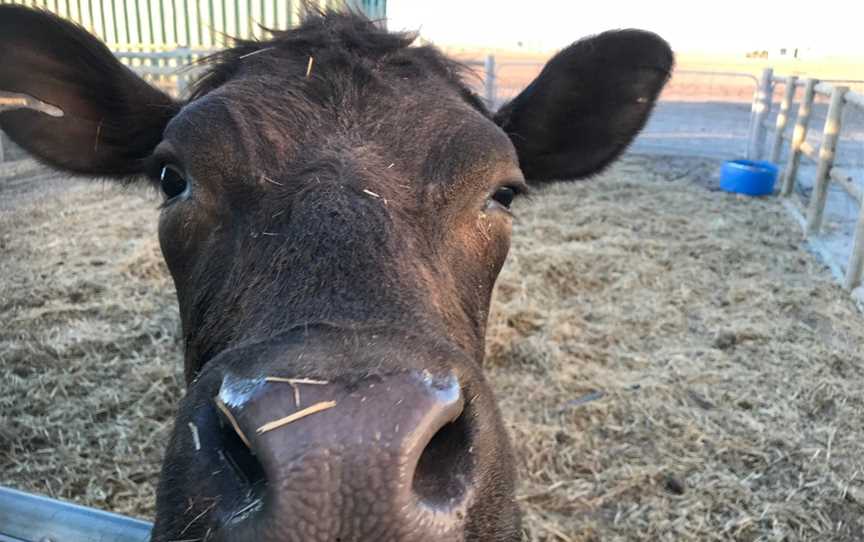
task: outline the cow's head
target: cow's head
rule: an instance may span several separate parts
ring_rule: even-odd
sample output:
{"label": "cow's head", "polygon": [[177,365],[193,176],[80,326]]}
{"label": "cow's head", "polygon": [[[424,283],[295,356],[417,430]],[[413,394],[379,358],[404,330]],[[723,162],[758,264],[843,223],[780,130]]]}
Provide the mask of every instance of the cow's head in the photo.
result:
{"label": "cow's head", "polygon": [[588,177],[618,157],[645,122],[672,66],[668,44],[653,34],[634,30],[608,32],[578,42],[557,54],[521,94],[494,114],[462,84],[463,68],[432,47],[412,47],[410,35],[387,33],[357,15],[312,15],[299,27],[262,42],[241,43],[217,56],[187,101],[175,101],[142,81],[85,31],[48,14],[4,5],[0,9],[0,90],[17,97],[19,108],[0,113],[0,126],[10,137],[51,167],[79,174],[150,182],[165,194],[160,220],[160,243],[177,288],[186,349],[187,396],[182,400],[159,486],[154,540],[284,541],[289,540],[516,540],[520,520],[514,497],[514,463],[498,409],[481,370],[491,291],[509,248],[512,199],[545,181]]}

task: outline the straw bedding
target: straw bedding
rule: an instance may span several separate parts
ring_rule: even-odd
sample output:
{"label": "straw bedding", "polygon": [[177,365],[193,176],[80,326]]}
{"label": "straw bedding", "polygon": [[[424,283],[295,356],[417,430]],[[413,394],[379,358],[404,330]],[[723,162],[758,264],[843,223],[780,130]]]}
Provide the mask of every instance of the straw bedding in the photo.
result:
{"label": "straw bedding", "polygon": [[[711,191],[713,165],[702,161],[631,156],[591,182],[554,185],[514,207],[517,217],[511,254],[497,287],[488,333],[488,371],[517,450],[521,483],[519,490],[529,540],[861,540],[864,532],[864,320],[825,269],[803,249],[799,232],[776,201],[746,199]],[[3,209],[0,222],[0,483],[134,516],[153,516],[153,490],[177,399],[183,393],[174,291],[160,256],[155,234],[156,198],[151,194],[70,180],[63,188]]]}

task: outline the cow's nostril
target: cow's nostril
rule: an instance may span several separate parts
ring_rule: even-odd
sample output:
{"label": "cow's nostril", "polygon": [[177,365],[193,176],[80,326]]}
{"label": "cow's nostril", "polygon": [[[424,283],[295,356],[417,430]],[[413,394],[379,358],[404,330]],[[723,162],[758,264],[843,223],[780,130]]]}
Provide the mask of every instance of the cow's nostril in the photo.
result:
{"label": "cow's nostril", "polygon": [[434,508],[450,508],[464,499],[471,482],[473,463],[467,414],[463,412],[457,419],[445,425],[434,435],[421,454],[414,475],[412,485],[414,493],[422,503]]}
{"label": "cow's nostril", "polygon": [[262,464],[239,434],[238,430],[225,413],[220,411],[219,415],[220,425],[220,453],[236,475],[242,484],[258,496],[263,489],[266,479]]}

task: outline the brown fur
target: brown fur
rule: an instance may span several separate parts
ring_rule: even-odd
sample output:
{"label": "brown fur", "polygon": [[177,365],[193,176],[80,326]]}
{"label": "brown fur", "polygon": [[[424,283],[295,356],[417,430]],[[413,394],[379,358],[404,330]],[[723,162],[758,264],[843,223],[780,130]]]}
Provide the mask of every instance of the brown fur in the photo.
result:
{"label": "brown fur", "polygon": [[[472,459],[471,503],[464,516],[447,518],[448,540],[515,540],[520,524],[514,496],[514,468],[506,433],[481,369],[486,321],[492,289],[508,252],[511,218],[500,191],[524,192],[528,183],[591,175],[619,155],[644,123],[672,65],[668,46],[653,34],[637,31],[611,32],[577,43],[558,54],[534,83],[493,117],[462,82],[464,69],[431,47],[410,47],[412,35],[387,33],[355,14],[313,14],[297,29],[276,33],[270,42],[242,42],[217,56],[187,102],[177,103],[143,84],[82,30],[45,14],[6,5],[0,13],[0,89],[27,93],[65,110],[60,120],[29,110],[0,113],[0,125],[16,141],[53,167],[76,172],[121,177],[144,174],[157,184],[164,166],[172,165],[189,188],[164,204],[160,222],[160,244],[177,287],[186,348],[186,374],[189,385],[168,450],[159,493],[154,541],[188,538],[283,540],[291,537],[274,524],[273,502],[284,500],[255,458],[227,441],[211,401],[229,374],[315,377],[351,391],[370,379],[388,382],[406,375],[455,375],[467,403],[459,418]],[[345,507],[319,522],[319,533],[338,532],[342,540],[363,538],[348,527],[363,519]],[[244,534],[220,534],[252,495],[264,495],[265,509],[244,523]],[[391,509],[381,521],[393,538],[428,539]],[[245,485],[222,475],[224,456],[232,450],[246,455],[238,471],[248,478]],[[200,456],[186,444],[186,424],[195,422],[209,446]],[[354,412],[357,430],[378,424],[383,412]],[[447,477],[448,457],[444,454],[433,477]],[[360,493],[345,497],[357,507],[371,505]],[[317,443],[334,438],[324,426]],[[460,462],[458,445],[446,445]]]}

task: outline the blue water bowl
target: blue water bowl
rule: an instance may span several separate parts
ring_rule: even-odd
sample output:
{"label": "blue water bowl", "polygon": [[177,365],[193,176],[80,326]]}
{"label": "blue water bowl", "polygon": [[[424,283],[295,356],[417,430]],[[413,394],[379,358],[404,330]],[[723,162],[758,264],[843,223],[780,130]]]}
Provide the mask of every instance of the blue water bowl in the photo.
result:
{"label": "blue water bowl", "polygon": [[721,167],[720,188],[725,191],[755,196],[769,195],[773,192],[778,173],[778,167],[769,161],[757,161],[740,159],[736,160],[725,161]]}

